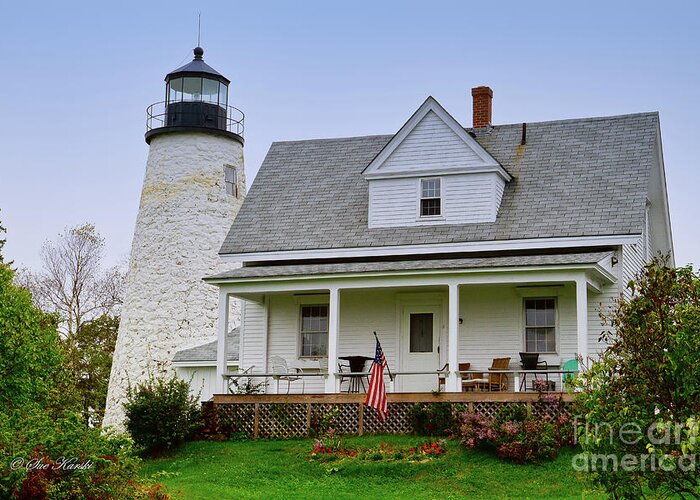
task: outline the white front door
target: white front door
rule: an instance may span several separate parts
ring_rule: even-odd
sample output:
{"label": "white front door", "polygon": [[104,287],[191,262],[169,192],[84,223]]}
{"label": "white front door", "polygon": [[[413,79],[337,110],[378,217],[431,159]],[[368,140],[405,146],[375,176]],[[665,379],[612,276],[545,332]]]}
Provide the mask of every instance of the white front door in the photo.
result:
{"label": "white front door", "polygon": [[[400,344],[401,344],[401,372],[433,372],[439,369],[439,340],[441,328],[441,307],[436,305],[426,306],[411,305],[403,307],[403,313]],[[401,392],[428,392],[438,390],[438,374],[424,375],[407,375],[400,375],[397,386]]]}

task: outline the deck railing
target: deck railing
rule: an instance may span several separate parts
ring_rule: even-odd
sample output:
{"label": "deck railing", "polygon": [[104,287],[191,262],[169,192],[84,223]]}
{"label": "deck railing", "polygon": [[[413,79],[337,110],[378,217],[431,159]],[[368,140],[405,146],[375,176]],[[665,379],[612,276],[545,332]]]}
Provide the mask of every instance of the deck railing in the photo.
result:
{"label": "deck railing", "polygon": [[[507,370],[496,370],[492,369],[482,370],[476,369],[456,372],[461,379],[460,385],[465,389],[472,389],[476,392],[564,392],[569,389],[571,379],[579,372],[575,370],[550,369],[530,370],[519,369]],[[266,384],[269,379],[274,380],[278,394],[280,381],[285,381],[289,378],[308,379],[324,379],[328,378],[328,372],[320,371],[307,371],[284,373],[255,373],[250,368],[246,371],[223,374],[227,382],[226,386],[229,393],[234,393],[233,380],[246,378],[252,380],[262,380]],[[435,370],[433,371],[405,371],[391,372],[385,371],[385,378],[388,382],[388,392],[396,393],[396,377],[427,376],[435,376],[435,392],[444,391],[440,381],[446,379],[450,374],[449,370]],[[369,372],[335,372],[334,374],[339,380],[356,378],[363,379],[369,376]]]}

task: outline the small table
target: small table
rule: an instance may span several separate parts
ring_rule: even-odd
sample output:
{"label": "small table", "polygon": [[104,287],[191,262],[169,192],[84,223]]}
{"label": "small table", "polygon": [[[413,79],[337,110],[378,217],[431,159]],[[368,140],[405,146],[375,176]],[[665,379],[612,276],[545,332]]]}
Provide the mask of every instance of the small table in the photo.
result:
{"label": "small table", "polygon": [[[548,366],[536,370],[541,371],[544,376],[546,382],[546,386],[548,391],[556,391],[556,380],[549,380],[549,369],[559,370],[560,365],[548,365]],[[520,385],[521,392],[523,389],[528,390],[527,383],[527,375],[533,375],[533,383],[534,385],[534,380],[539,378],[537,377],[541,375],[540,373],[526,372],[522,374],[522,379]],[[533,384],[532,390],[535,390]]]}
{"label": "small table", "polygon": [[374,360],[372,357],[362,356],[357,355],[355,356],[342,356],[337,359],[348,361],[350,368],[350,374],[341,374],[341,378],[346,377],[350,378],[350,383],[348,388],[348,392],[359,393],[360,391],[360,386],[365,391],[365,386],[363,381],[364,377],[368,379],[368,374],[364,372],[364,367],[367,361]]}

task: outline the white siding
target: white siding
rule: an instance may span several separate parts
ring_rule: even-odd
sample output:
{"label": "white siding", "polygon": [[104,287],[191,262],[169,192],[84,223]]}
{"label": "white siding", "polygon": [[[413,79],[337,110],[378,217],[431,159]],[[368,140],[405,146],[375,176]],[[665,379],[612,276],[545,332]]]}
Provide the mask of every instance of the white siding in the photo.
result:
{"label": "white siding", "polygon": [[[186,381],[190,381],[191,385],[191,394],[195,396],[199,394],[199,401],[209,401],[217,391],[216,386],[216,366],[206,366],[204,367],[176,367],[176,373],[179,378]],[[237,365],[229,365],[229,371],[236,371]]]}
{"label": "white siding", "polygon": [[505,187],[505,180],[499,177],[493,177],[495,196],[493,207],[493,220],[495,220],[497,216],[498,212],[502,199]]}
{"label": "white siding", "polygon": [[385,161],[380,168],[380,172],[423,170],[433,168],[447,168],[477,166],[483,164],[483,160],[444,122],[431,110],[424,117]]}
{"label": "white siding", "polygon": [[263,373],[266,369],[266,358],[265,354],[267,341],[266,336],[267,314],[265,305],[247,301],[243,301],[243,307],[245,308],[241,330],[241,367],[245,369],[254,366],[254,371]]}
{"label": "white siding", "polygon": [[[460,316],[464,321],[460,326],[459,361],[471,363],[473,369],[488,369],[494,357],[511,357],[511,369],[520,368],[519,353],[525,350],[524,341],[524,313],[523,304],[525,297],[519,293],[517,288],[512,286],[479,286],[475,287],[463,286],[460,290]],[[549,289],[543,292],[543,297],[557,296],[557,354],[542,355],[541,358],[555,365],[574,357],[577,349],[575,288],[571,285],[555,287],[554,293]]]}
{"label": "white siding", "polygon": [[650,213],[648,205],[645,211],[645,226],[644,230],[645,246],[645,251],[646,261],[649,262],[653,258],[654,254],[652,246],[651,226],[650,221]]}
{"label": "white siding", "polygon": [[495,173],[472,173],[474,174],[442,175],[441,190],[443,205],[443,217],[438,219],[420,219],[419,214],[419,202],[420,177],[414,178],[383,179],[369,181],[369,227],[374,228],[383,227],[416,226],[428,224],[463,224],[495,221],[503,190],[504,181]]}
{"label": "white siding", "polygon": [[623,280],[623,294],[626,299],[631,298],[631,292],[627,286],[628,282],[634,279],[637,273],[642,269],[646,262],[646,234],[643,234],[635,244],[623,245],[622,250]]}
{"label": "white siding", "polygon": [[[519,352],[524,350],[523,292],[519,288],[509,285],[488,286],[464,286],[460,288],[460,317],[464,322],[459,326],[459,362],[471,362],[473,368],[486,370],[494,357],[511,356],[511,368],[519,368]],[[417,289],[381,289],[377,290],[340,290],[340,334],[338,342],[338,355],[374,355],[373,330],[378,333],[391,370],[398,371],[398,338],[400,325],[399,296],[404,297]],[[299,336],[299,304],[293,294],[277,294],[269,297],[269,335],[267,356],[280,355],[291,366],[313,371],[320,368],[318,360],[300,358],[298,354]],[[575,287],[571,284],[544,289],[542,296],[557,296],[557,353],[541,356],[552,364],[559,364],[576,356],[577,346]],[[597,342],[602,329],[599,311],[611,307],[617,294],[617,285],[609,285],[601,295],[589,291],[589,348],[592,356],[604,346]],[[263,314],[251,314],[252,310],[262,307],[246,302],[245,328],[244,335],[252,339],[246,339],[245,367],[255,358],[256,371],[261,372],[262,362],[258,360],[263,352],[260,348],[252,354],[251,347],[262,343],[260,338],[263,334],[262,320],[253,322],[252,318]],[[322,379],[308,378],[305,383],[305,392],[324,392]],[[445,328],[446,314],[442,316],[441,350],[446,349]],[[301,392],[301,382],[292,382],[291,393]],[[272,382],[267,391],[274,392],[275,388]],[[280,386],[286,391],[286,383]]]}
{"label": "white siding", "polygon": [[418,214],[418,187],[419,181],[413,178],[403,178],[399,179],[379,180],[369,181],[369,228],[385,227],[408,226],[415,225]]}
{"label": "white siding", "polygon": [[618,284],[613,284],[604,286],[601,293],[597,294],[593,293],[589,290],[588,297],[588,326],[589,330],[588,341],[589,356],[595,359],[597,354],[607,347],[606,343],[599,341],[601,334],[605,331],[611,330],[602,317],[608,317],[613,311],[619,298],[619,291]]}

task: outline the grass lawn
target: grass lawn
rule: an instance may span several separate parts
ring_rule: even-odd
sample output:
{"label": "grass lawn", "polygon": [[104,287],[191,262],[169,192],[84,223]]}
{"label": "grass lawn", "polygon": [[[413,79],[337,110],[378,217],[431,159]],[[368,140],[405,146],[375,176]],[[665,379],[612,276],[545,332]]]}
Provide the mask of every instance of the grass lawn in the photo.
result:
{"label": "grass lawn", "polygon": [[[189,443],[172,456],[144,461],[143,473],[164,484],[175,498],[372,498],[461,498],[466,496],[484,498],[601,498],[601,494],[590,490],[571,468],[572,451],[564,451],[556,461],[537,465],[518,465],[504,462],[484,453],[465,449],[455,442],[448,442],[446,455],[423,463],[350,461],[326,463],[309,462],[312,439],[286,441],[200,442]],[[346,447],[372,447],[384,442],[407,448],[422,444],[428,440],[413,436],[367,436],[346,439]]]}

